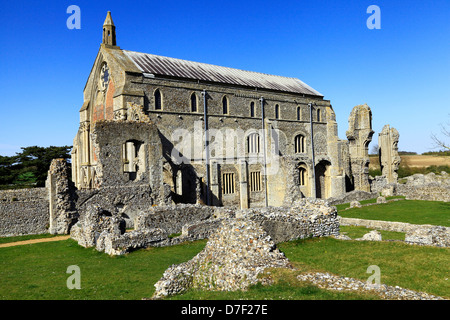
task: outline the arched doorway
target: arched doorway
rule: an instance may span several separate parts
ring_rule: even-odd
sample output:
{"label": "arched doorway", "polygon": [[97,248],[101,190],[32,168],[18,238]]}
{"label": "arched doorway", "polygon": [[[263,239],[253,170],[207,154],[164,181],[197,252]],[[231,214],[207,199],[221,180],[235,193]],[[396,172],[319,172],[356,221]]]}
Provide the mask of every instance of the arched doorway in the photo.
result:
{"label": "arched doorway", "polygon": [[331,182],[330,175],[330,168],[331,164],[329,161],[323,160],[317,164],[315,168],[316,190],[316,198],[321,198],[325,199],[329,197],[330,197]]}

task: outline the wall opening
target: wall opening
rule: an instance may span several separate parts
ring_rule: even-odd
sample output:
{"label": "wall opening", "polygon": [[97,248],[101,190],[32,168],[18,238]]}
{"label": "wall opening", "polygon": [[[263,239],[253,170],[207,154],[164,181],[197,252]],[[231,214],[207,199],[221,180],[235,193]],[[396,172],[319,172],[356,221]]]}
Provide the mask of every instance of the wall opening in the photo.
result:
{"label": "wall opening", "polygon": [[317,164],[315,168],[316,188],[316,197],[325,199],[329,197],[330,197],[331,180],[330,175],[330,169],[331,163],[325,160],[322,160]]}

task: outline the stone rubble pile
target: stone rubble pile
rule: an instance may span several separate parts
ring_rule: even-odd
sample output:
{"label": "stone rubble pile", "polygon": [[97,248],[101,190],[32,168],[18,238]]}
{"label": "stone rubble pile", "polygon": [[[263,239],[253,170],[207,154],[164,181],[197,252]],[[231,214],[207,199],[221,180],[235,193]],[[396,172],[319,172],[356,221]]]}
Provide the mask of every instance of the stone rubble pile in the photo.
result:
{"label": "stone rubble pile", "polygon": [[363,281],[352,278],[333,275],[329,273],[311,272],[302,274],[296,277],[300,281],[310,282],[319,287],[319,288],[338,291],[367,291],[367,293],[372,293],[378,295],[383,299],[392,300],[445,300],[441,297],[432,295],[427,293],[414,291],[409,289],[402,288],[398,286],[388,286],[384,284],[373,284],[366,281]]}
{"label": "stone rubble pile", "polygon": [[211,235],[204,249],[191,260],[181,264],[172,266],[165,271],[162,278],[155,285],[156,290],[153,297],[155,299],[181,293],[190,288],[198,288],[204,290],[212,290],[227,291],[244,290],[258,282],[258,275],[268,268],[292,268],[291,264],[281,251],[277,249],[275,244],[267,233],[255,222],[247,219],[237,218],[224,220],[220,228]]}

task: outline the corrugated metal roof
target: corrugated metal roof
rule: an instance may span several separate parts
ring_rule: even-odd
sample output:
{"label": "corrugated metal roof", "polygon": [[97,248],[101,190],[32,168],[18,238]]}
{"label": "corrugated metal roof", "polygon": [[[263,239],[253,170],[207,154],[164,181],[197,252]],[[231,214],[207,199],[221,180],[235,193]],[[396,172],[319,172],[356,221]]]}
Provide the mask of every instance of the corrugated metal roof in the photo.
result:
{"label": "corrugated metal roof", "polygon": [[324,96],[297,78],[285,77],[231,68],[196,62],[173,58],[125,50],[121,50],[130,58],[143,73],[198,80],[203,81],[220,83],[281,91],[320,96]]}

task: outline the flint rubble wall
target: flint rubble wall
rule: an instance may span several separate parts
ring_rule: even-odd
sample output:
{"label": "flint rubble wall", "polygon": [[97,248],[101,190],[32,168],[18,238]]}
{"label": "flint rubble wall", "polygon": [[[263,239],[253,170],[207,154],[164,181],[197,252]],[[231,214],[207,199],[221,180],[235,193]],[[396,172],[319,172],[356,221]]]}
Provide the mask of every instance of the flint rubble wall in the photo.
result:
{"label": "flint rubble wall", "polygon": [[4,237],[31,234],[39,234],[46,233],[49,225],[49,203],[46,188],[34,188],[32,189],[4,190],[0,191],[0,236]]}
{"label": "flint rubble wall", "polygon": [[240,218],[253,221],[263,228],[275,243],[301,238],[339,235],[339,223],[336,209],[323,200],[309,199],[303,199],[290,207],[273,207],[254,209],[233,210],[221,207],[211,207],[187,204],[174,206],[158,207],[153,207],[137,216],[135,220],[135,231],[124,233],[110,232],[112,226],[98,227],[98,216],[103,211],[97,207],[97,212],[86,214],[84,219],[75,225],[71,236],[82,245],[96,246],[97,250],[106,252],[113,255],[123,254],[134,248],[153,246],[164,246],[176,244],[181,242],[208,238],[222,223],[226,219]]}

